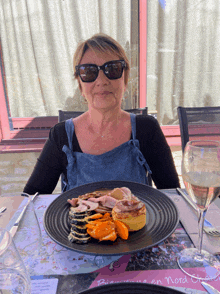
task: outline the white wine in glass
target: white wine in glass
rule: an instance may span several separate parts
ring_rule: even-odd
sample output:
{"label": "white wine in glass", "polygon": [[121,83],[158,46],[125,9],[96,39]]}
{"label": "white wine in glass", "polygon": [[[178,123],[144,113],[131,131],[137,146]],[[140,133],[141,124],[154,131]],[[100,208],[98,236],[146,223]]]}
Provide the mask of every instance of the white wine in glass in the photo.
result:
{"label": "white wine in glass", "polygon": [[202,249],[203,229],[206,212],[210,205],[220,194],[220,142],[204,140],[205,141],[189,141],[185,147],[182,162],[182,175],[185,187],[189,195],[197,207],[199,214],[198,222],[199,226],[199,239],[198,248],[188,248],[181,251],[178,261],[179,267],[188,275],[197,279],[204,280],[208,280],[216,278],[220,273],[220,261],[214,256],[208,252]]}

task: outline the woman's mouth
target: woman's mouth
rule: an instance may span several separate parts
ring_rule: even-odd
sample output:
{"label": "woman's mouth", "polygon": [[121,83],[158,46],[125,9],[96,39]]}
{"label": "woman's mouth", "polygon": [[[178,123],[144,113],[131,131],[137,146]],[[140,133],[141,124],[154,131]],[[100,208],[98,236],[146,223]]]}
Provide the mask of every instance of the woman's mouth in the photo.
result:
{"label": "woman's mouth", "polygon": [[96,95],[101,96],[105,96],[110,94],[112,92],[107,91],[104,91],[96,93]]}

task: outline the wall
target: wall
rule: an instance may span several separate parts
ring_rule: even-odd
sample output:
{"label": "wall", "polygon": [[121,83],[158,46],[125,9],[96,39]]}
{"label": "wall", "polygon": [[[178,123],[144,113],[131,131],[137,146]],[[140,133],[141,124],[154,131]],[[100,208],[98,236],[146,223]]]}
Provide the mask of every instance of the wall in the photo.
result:
{"label": "wall", "polygon": [[[10,153],[0,154],[0,195],[13,195],[14,192],[18,193],[22,192],[25,185],[31,173],[39,155],[39,152],[28,152],[24,153]],[[182,153],[180,147],[172,147],[172,152],[177,170],[181,181],[181,157]],[[60,190],[61,185],[60,181],[59,181],[55,190],[53,193],[61,193],[61,188]]]}
{"label": "wall", "polygon": [[[0,195],[13,195],[14,192],[18,193],[22,192],[25,185],[31,173],[39,155],[39,152],[28,152],[24,153],[10,153],[0,154]],[[60,189],[61,185],[59,181],[55,190],[54,193],[60,193]]]}
{"label": "wall", "polygon": [[178,175],[179,175],[180,184],[182,188],[185,188],[182,178],[181,173],[181,167],[182,155],[182,151],[181,146],[171,146],[172,156],[173,154],[174,161]]}

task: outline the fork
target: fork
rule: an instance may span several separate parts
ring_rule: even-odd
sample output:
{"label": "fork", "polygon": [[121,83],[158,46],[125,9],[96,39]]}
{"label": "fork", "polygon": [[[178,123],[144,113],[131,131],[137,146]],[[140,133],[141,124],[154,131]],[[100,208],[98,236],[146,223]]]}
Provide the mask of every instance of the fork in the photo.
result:
{"label": "fork", "polygon": [[36,197],[37,195],[38,197],[39,192],[37,192],[33,195],[29,195],[28,193],[23,193],[25,192],[21,193],[21,196],[28,197],[30,197],[31,200],[29,200],[33,202]]}
{"label": "fork", "polygon": [[220,231],[219,231],[209,222],[205,219],[204,224],[204,228],[203,228],[206,233],[212,236],[216,237],[220,237]]}
{"label": "fork", "polygon": [[[220,231],[219,231],[209,222],[205,219],[204,221],[204,225],[203,230],[208,234],[214,237],[220,237]],[[188,203],[189,204],[190,204],[192,208],[198,212],[197,208],[194,203],[190,201],[190,200],[186,195],[180,188],[176,188],[176,189],[179,195],[180,194]]]}

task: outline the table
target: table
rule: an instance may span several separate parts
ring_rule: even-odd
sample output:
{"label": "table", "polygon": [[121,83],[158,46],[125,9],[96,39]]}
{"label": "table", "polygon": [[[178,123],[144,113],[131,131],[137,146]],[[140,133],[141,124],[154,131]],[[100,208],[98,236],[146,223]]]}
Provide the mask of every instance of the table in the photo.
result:
{"label": "table", "polygon": [[1,196],[0,199],[0,207],[6,206],[5,207],[8,209],[3,213],[1,214],[0,219],[0,227],[5,228],[9,222],[12,218],[14,214],[17,210],[24,199],[25,198],[19,195],[15,195],[17,196],[5,196],[7,197]]}
{"label": "table", "polygon": [[[187,247],[193,247],[192,241],[180,223],[173,234],[164,242],[150,249],[144,250],[134,254],[119,256],[107,257],[86,255],[75,252],[62,247],[49,238],[44,230],[43,223],[43,215],[45,210],[48,206],[58,195],[39,195],[36,199],[34,204],[36,213],[41,227],[43,240],[43,255],[36,261],[34,269],[35,275],[31,277],[33,285],[37,284],[40,290],[39,283],[43,283],[43,289],[54,286],[55,290],[49,293],[78,293],[88,288],[110,283],[122,281],[136,281],[144,283],[152,283],[176,288],[184,293],[206,293],[198,280],[192,279],[185,275],[178,267],[176,261],[176,257],[181,250]],[[182,198],[174,190],[161,190],[176,203]],[[220,277],[210,283],[220,291]],[[8,226],[13,224],[13,219],[16,219],[19,209],[9,222]],[[39,292],[32,292],[44,294],[48,292],[42,290]],[[217,241],[220,242],[220,237]]]}

